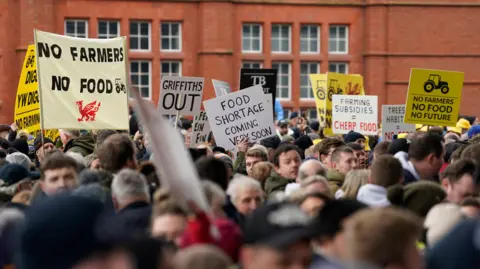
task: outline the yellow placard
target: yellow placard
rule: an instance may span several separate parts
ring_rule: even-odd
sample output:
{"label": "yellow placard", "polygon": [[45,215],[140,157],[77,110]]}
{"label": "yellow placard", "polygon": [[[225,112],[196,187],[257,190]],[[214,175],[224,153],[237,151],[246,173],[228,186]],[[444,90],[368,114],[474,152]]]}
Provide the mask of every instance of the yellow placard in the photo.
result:
{"label": "yellow placard", "polygon": [[415,68],[411,70],[404,120],[405,123],[434,125],[441,126],[456,126],[461,100],[461,95],[463,86],[464,76],[464,72],[444,71],[438,70],[418,69]]}
{"label": "yellow placard", "polygon": [[[38,131],[40,131],[41,127],[40,123],[41,119],[40,114],[40,100],[38,92],[37,72],[36,67],[35,46],[29,44],[22,68],[17,90],[15,102],[14,121],[17,125],[19,130],[25,130],[36,137]],[[58,130],[46,130],[46,136],[54,140],[58,134]]]}
{"label": "yellow placard", "polygon": [[326,74],[310,74],[310,80],[312,87],[313,94],[314,94],[319,122],[324,125],[323,133],[326,135],[333,135],[332,128],[332,99],[334,94],[349,95],[363,95],[365,94],[363,86],[363,76],[356,74],[351,74],[349,75],[337,73],[328,73]]}

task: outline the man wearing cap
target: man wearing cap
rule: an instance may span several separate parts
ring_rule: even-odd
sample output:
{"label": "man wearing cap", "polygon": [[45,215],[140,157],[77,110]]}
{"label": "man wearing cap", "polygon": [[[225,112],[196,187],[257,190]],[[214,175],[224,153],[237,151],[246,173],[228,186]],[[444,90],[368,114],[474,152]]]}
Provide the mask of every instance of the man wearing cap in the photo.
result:
{"label": "man wearing cap", "polygon": [[251,215],[246,221],[244,233],[244,244],[241,250],[240,259],[242,265],[244,269],[278,269],[287,268],[303,269],[309,267],[312,257],[312,251],[310,245],[310,240],[315,232],[315,230],[309,226],[310,222],[310,218],[296,204],[288,203],[273,203],[260,208]]}
{"label": "man wearing cap", "polygon": [[344,141],[346,144],[354,142],[362,146],[362,148],[365,148],[366,138],[361,134],[357,132],[351,131],[344,137]]}
{"label": "man wearing cap", "polygon": [[294,132],[289,128],[289,121],[284,119],[277,122],[277,134],[280,139],[280,140],[285,136],[293,136]]}
{"label": "man wearing cap", "polygon": [[48,152],[54,149],[55,147],[52,140],[50,138],[44,137],[42,142],[42,135],[40,135],[35,139],[34,143],[35,153],[37,161],[37,165],[39,168],[42,163],[43,165],[45,154]]}

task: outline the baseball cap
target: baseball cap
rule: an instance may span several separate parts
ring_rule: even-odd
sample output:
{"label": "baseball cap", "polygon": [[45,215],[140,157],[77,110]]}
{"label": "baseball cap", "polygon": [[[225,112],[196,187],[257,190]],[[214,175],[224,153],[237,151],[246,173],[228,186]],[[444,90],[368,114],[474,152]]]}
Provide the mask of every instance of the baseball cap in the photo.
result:
{"label": "baseball cap", "polygon": [[289,123],[289,121],[285,119],[281,120],[279,120],[277,124],[280,128],[280,126],[288,125]]}
{"label": "baseball cap", "polygon": [[262,245],[271,247],[278,250],[284,250],[295,243],[312,238],[316,231],[310,227],[311,218],[304,212],[300,208],[297,204],[286,202],[279,202],[265,205],[254,212],[251,216],[246,219],[244,234],[244,245]]}

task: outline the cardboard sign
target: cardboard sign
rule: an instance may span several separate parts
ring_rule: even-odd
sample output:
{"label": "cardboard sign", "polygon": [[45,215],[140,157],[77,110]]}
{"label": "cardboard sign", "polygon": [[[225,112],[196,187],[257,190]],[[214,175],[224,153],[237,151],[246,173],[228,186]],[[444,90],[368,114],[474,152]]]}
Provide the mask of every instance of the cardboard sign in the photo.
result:
{"label": "cardboard sign", "polygon": [[333,95],[363,95],[365,94],[363,86],[363,77],[359,75],[350,75],[335,73],[329,73],[325,74],[310,74],[310,80],[316,104],[318,118],[320,123],[324,126],[323,131],[325,135],[333,135],[332,126],[332,105]]}
{"label": "cardboard sign", "polygon": [[177,114],[185,116],[195,116],[199,114],[203,95],[204,82],[204,78],[190,77],[166,76],[162,76],[160,96],[158,103],[158,108],[161,115],[175,115]]}
{"label": "cardboard sign", "polygon": [[211,130],[207,115],[205,111],[201,111],[199,115],[195,117],[192,126],[192,131],[191,142],[190,146],[193,148],[197,145],[203,143],[207,143],[208,137],[208,136]]}
{"label": "cardboard sign", "polygon": [[125,38],[97,39],[74,38],[35,30],[35,39],[42,118],[42,124],[45,129],[59,128],[72,129],[116,129],[129,130],[129,111],[128,106],[126,60],[128,52],[125,48]]}
{"label": "cardboard sign", "polygon": [[208,116],[209,123],[215,137],[216,144],[228,150],[234,148],[241,140],[246,139],[251,143],[277,134],[274,124],[273,116],[270,110],[272,99],[271,95],[265,95],[260,84],[252,87],[210,100],[204,101],[204,106]]}
{"label": "cardboard sign", "polygon": [[402,133],[412,133],[416,131],[414,124],[408,124],[404,123],[404,117],[406,106],[404,105],[382,105],[382,140],[389,141],[393,140],[393,136]]}
{"label": "cardboard sign", "polygon": [[377,104],[378,100],[377,96],[333,95],[332,129],[335,134],[346,134],[351,131],[354,131],[366,135],[377,135],[377,121],[378,113]]}
{"label": "cardboard sign", "polygon": [[278,69],[245,69],[241,68],[240,85],[241,90],[257,85],[261,85],[265,94],[272,96],[272,107],[273,115],[275,115],[275,101],[276,97],[277,77]]}
{"label": "cardboard sign", "polygon": [[406,110],[404,119],[405,123],[434,125],[443,126],[456,126],[460,107],[464,76],[464,72],[445,71],[437,70],[419,69],[413,68],[411,71],[406,104]]}
{"label": "cardboard sign", "polygon": [[229,94],[232,92],[229,83],[226,82],[213,79],[212,78],[212,83],[217,97]]}

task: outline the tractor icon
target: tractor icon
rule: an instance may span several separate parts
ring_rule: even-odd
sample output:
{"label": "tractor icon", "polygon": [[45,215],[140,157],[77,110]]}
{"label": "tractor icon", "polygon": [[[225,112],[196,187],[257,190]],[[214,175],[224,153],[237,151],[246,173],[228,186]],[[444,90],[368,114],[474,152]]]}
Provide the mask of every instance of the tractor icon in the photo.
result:
{"label": "tractor icon", "polygon": [[126,92],[126,88],[124,84],[122,82],[120,78],[116,78],[115,81],[115,86],[117,93],[120,93],[122,90],[125,94]]}
{"label": "tractor icon", "polygon": [[320,100],[324,100],[326,95],[325,94],[325,88],[323,86],[326,81],[324,80],[317,80],[316,91],[317,98]]}
{"label": "tractor icon", "polygon": [[430,73],[429,78],[424,84],[424,88],[425,92],[429,93],[436,89],[440,89],[443,94],[447,94],[449,91],[449,89],[448,82],[444,81],[441,80],[441,76],[436,74],[431,74]]}
{"label": "tractor icon", "polygon": [[336,94],[343,94],[343,91],[340,87],[339,89],[338,81],[333,79],[331,80],[330,81],[328,94],[328,98],[331,102],[332,101],[333,95]]}

